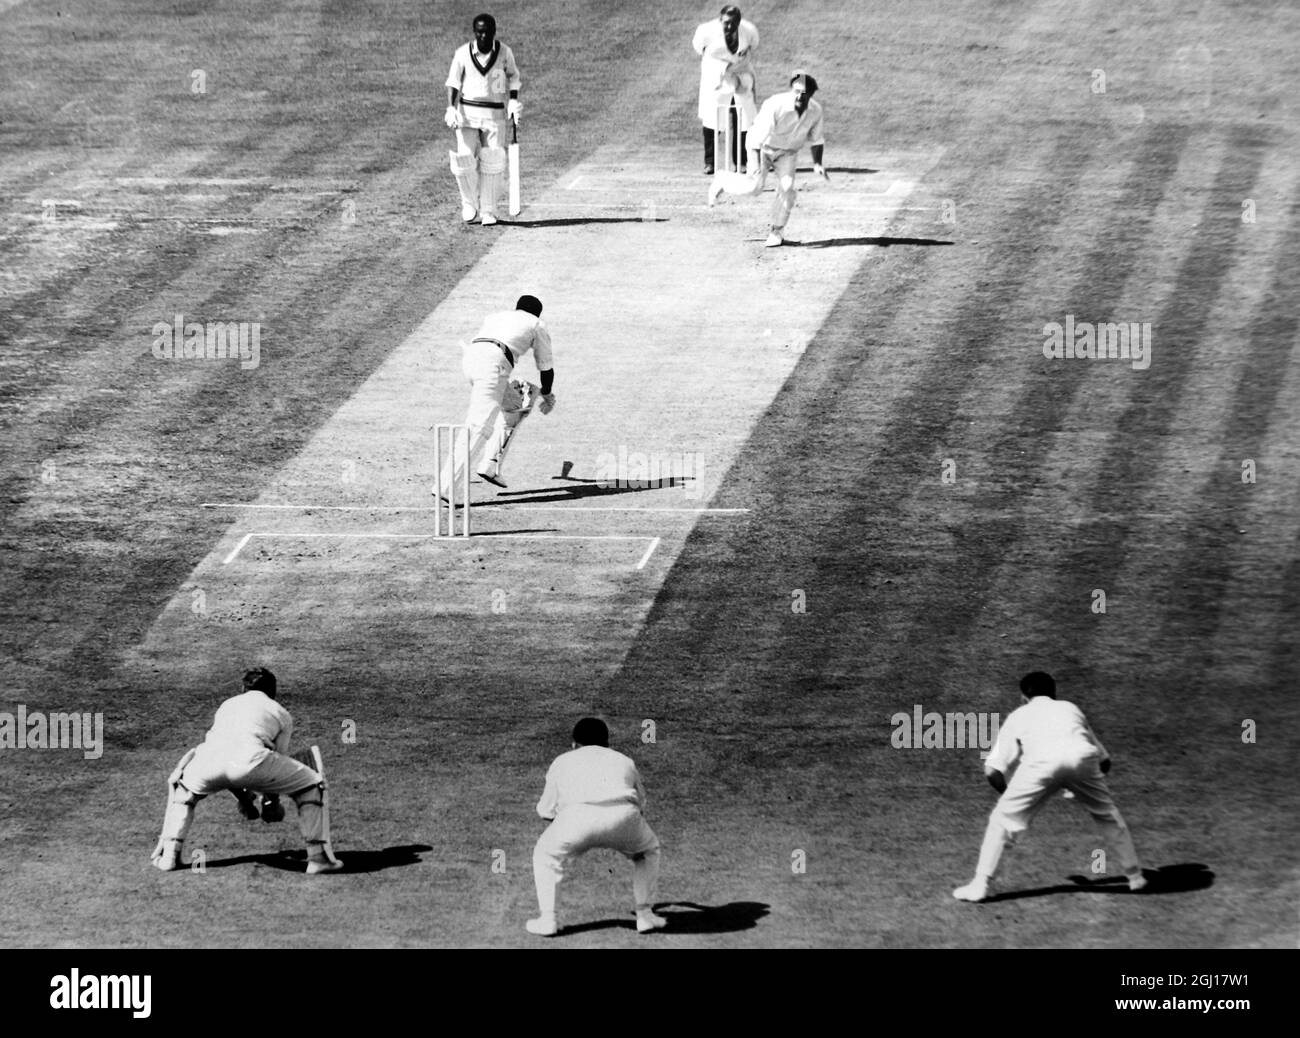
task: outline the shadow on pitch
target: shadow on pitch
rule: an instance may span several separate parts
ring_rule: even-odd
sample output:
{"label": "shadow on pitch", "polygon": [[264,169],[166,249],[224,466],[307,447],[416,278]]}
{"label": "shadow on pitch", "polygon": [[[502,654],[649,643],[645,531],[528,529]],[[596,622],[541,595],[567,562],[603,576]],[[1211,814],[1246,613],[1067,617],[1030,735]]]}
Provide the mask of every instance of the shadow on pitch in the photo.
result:
{"label": "shadow on pitch", "polygon": [[544,219],[528,221],[512,220],[507,223],[503,221],[501,226],[528,228],[540,228],[574,226],[599,224],[650,223],[668,222],[667,218],[662,217],[644,218],[637,215],[627,217],[577,217]]}
{"label": "shadow on pitch", "polygon": [[652,480],[623,480],[618,482],[562,476],[555,476],[553,480],[562,481],[567,485],[553,488],[537,488],[520,491],[503,491],[490,501],[473,504],[475,509],[496,505],[530,503],[562,503],[572,501],[593,499],[674,487],[685,487],[694,481],[693,477],[673,476]]}
{"label": "shadow on pitch", "polygon": [[[855,175],[859,174],[868,175],[879,173],[878,169],[866,167],[849,167],[827,166],[825,168],[828,175],[837,173]],[[813,174],[814,169],[810,166],[797,166],[797,172],[804,173]]]}
{"label": "shadow on pitch", "polygon": [[[689,902],[663,902],[655,904],[655,911],[667,919],[667,925],[661,932],[665,934],[705,934],[732,933],[754,928],[760,920],[768,914],[770,905],[754,902],[737,902],[711,907]],[[575,934],[610,929],[625,929],[635,931],[635,917],[630,914],[628,918],[608,919],[561,928],[560,934]]]}
{"label": "shadow on pitch", "polygon": [[886,248],[893,246],[951,246],[956,244],[952,241],[918,238],[858,237],[856,238],[837,238],[813,241],[794,241],[788,240],[784,243],[786,247],[809,248],[825,248],[855,246],[873,246]]}
{"label": "shadow on pitch", "polygon": [[1143,870],[1148,886],[1140,892],[1130,892],[1125,877],[1113,876],[1092,877],[1075,874],[1066,878],[1071,882],[1045,887],[995,894],[984,903],[990,903],[1069,893],[1092,893],[1136,897],[1185,892],[1206,889],[1213,885],[1216,874],[1204,864],[1188,863]]}
{"label": "shadow on pitch", "polygon": [[[336,855],[345,865],[340,874],[376,872],[391,868],[420,863],[419,853],[433,850],[430,845],[404,845],[376,851],[354,850],[336,850]],[[283,871],[305,873],[306,863],[306,850],[284,850],[278,852],[212,860],[206,862],[205,867],[209,869],[248,864],[258,864]]]}

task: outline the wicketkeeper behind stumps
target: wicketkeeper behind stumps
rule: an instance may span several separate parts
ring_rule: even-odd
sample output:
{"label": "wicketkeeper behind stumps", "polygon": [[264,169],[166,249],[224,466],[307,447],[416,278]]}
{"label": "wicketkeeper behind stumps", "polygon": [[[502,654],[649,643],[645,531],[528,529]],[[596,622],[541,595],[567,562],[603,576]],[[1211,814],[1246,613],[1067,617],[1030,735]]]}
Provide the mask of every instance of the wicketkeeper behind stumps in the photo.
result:
{"label": "wicketkeeper behind stumps", "polygon": [[261,818],[270,823],[285,817],[278,797],[287,793],[297,804],[301,831],[308,851],[307,874],[333,872],[342,869],[342,862],[333,857],[330,840],[327,791],[318,749],[311,749],[315,769],[288,755],[293,719],[288,710],[275,701],[277,686],[275,676],[266,668],[253,668],[243,676],[243,693],[223,701],[202,744],[188,751],[168,779],[169,797],[162,834],[150,860],[162,872],[180,868],[184,841],[192,825],[195,806],[200,799],[225,789],[234,793],[246,819],[258,815],[252,796],[262,794]]}

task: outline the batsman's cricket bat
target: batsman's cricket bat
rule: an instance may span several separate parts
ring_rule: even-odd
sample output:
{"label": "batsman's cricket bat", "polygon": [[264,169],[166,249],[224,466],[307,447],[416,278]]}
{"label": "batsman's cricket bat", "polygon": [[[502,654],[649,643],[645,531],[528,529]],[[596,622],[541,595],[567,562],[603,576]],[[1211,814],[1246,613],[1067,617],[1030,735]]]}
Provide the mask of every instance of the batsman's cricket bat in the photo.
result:
{"label": "batsman's cricket bat", "polygon": [[520,158],[517,129],[517,120],[512,119],[512,140],[508,148],[509,211],[510,216],[517,216],[521,211],[521,183]]}

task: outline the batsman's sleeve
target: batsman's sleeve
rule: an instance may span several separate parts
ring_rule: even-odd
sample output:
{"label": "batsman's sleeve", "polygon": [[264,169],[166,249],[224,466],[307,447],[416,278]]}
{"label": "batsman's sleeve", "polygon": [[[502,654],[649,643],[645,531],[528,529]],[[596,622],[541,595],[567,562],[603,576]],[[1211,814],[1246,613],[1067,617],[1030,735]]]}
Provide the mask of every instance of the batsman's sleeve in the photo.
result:
{"label": "batsman's sleeve", "polygon": [[280,730],[275,741],[275,750],[282,754],[288,755],[293,728],[293,716],[285,709],[282,714]]}
{"label": "batsman's sleeve", "polygon": [[508,80],[508,89],[512,91],[518,91],[521,83],[521,76],[513,52],[511,48],[503,45],[506,59],[505,64]]}
{"label": "batsman's sleeve", "polygon": [[1106,761],[1110,760],[1110,756],[1104,745],[1089,724],[1085,719],[1085,728],[1091,740],[1099,750],[1101,760]]}
{"label": "batsman's sleeve", "polygon": [[555,768],[554,763],[547,772],[545,787],[537,806],[537,812],[542,819],[553,820],[558,812],[558,790],[555,775]]}
{"label": "batsman's sleeve", "polygon": [[996,770],[1007,776],[1019,759],[1021,748],[1015,714],[1014,712],[1001,727],[989,756],[984,763],[985,770]]}
{"label": "batsman's sleeve", "polygon": [[464,69],[461,60],[461,52],[458,48],[453,57],[445,86],[451,88],[460,89],[462,85],[464,73]]}
{"label": "batsman's sleeve", "polygon": [[543,371],[554,368],[551,338],[547,327],[539,317],[535,327],[533,346],[535,357],[535,361],[539,371]]}
{"label": "batsman's sleeve", "polygon": [[819,147],[824,146],[825,142],[824,133],[824,109],[818,111],[814,123],[809,127],[808,138],[809,145]]}

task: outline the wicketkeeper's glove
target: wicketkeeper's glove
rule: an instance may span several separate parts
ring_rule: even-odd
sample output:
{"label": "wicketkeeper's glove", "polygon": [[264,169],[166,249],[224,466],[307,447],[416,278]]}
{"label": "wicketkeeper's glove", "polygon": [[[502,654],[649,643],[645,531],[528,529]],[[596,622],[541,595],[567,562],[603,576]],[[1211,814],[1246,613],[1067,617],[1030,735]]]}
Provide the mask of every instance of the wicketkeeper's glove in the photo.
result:
{"label": "wicketkeeper's glove", "polygon": [[554,393],[542,395],[538,408],[541,414],[546,415],[550,413],[554,409],[556,399]]}
{"label": "wicketkeeper's glove", "polygon": [[242,789],[231,791],[238,803],[240,814],[247,820],[257,820],[259,814],[255,796],[247,791]]}
{"label": "wicketkeeper's glove", "polygon": [[285,817],[285,810],[278,796],[268,796],[264,795],[262,799],[261,812],[261,818],[267,824],[281,822]]}
{"label": "wicketkeeper's glove", "polygon": [[444,120],[448,128],[455,129],[458,124],[458,116],[457,109],[453,106],[449,106],[446,110]]}

